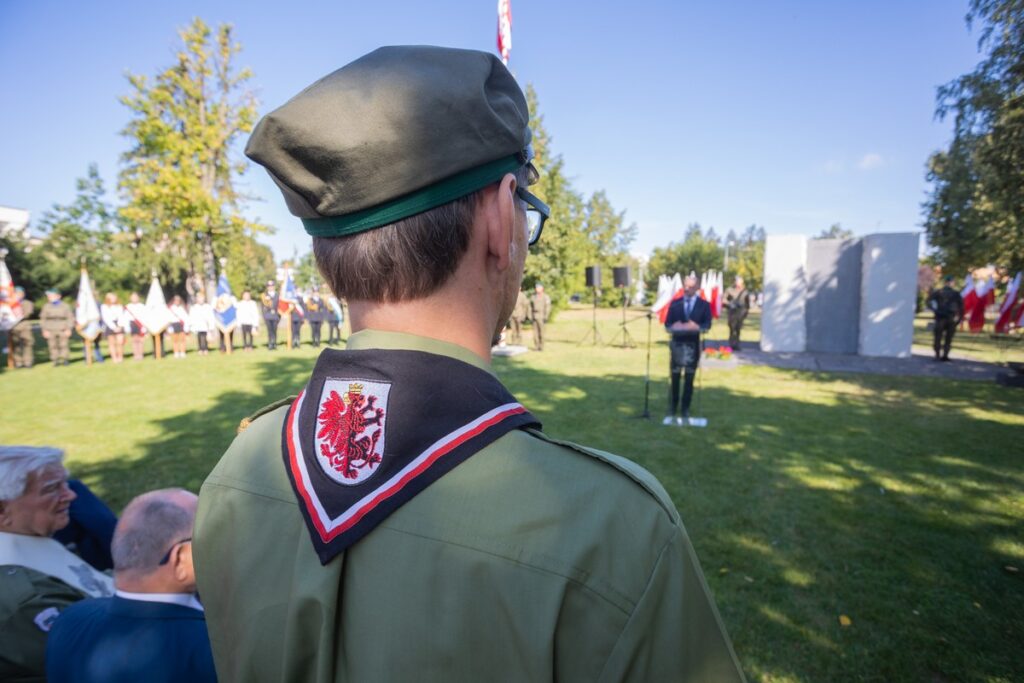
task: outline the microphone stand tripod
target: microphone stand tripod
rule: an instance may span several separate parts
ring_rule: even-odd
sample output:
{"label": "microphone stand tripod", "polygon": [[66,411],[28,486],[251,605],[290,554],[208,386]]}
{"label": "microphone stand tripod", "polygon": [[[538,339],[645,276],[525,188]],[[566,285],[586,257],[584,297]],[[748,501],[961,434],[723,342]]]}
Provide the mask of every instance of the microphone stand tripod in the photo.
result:
{"label": "microphone stand tripod", "polygon": [[644,404],[642,414],[635,417],[638,419],[650,419],[649,404],[650,379],[651,341],[652,313],[649,310],[646,315],[648,322],[646,346],[647,347],[646,358],[646,364],[644,384]]}
{"label": "microphone stand tripod", "polygon": [[620,330],[612,339],[610,344],[615,346],[615,341],[621,333],[622,337],[621,348],[634,348],[636,345],[634,340],[627,327],[626,310],[628,298],[628,294],[623,287],[622,314],[622,321],[620,324]]}
{"label": "microphone stand tripod", "polygon": [[597,326],[597,314],[598,292],[597,287],[593,287],[593,316],[592,327],[578,343],[578,346],[583,344],[593,335],[592,345],[604,345],[604,341]]}

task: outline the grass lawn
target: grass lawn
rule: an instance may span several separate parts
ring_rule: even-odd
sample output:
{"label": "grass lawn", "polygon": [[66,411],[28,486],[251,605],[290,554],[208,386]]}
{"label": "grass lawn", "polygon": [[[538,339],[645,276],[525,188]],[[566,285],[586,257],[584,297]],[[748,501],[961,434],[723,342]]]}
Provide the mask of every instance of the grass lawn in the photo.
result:
{"label": "grass lawn", "polygon": [[[951,352],[952,357],[963,357],[975,360],[997,363],[1024,362],[1024,336],[1019,330],[1012,334],[994,334],[992,329],[994,322],[990,317],[983,332],[975,334],[968,332],[965,327],[954,336]],[[933,352],[933,334],[931,326],[933,316],[926,312],[915,317],[913,344],[915,352],[929,354]]]}
{"label": "grass lawn", "polygon": [[[667,345],[654,321],[650,421],[634,419],[643,407],[647,322],[641,312],[629,312],[631,333],[642,345],[634,349],[578,344],[592,326],[589,308],[564,312],[549,328],[548,350],[495,361],[496,370],[513,392],[542,420],[548,433],[629,456],[659,477],[680,509],[745,671],[752,681],[1024,681],[1024,576],[1012,568],[1024,569],[1024,392],[982,383],[868,375],[808,373],[747,366],[705,371],[702,411],[711,420],[708,429],[665,428],[659,425],[667,388]],[[67,450],[70,469],[117,507],[142,490],[178,484],[195,490],[231,440],[240,417],[301,388],[317,352],[307,347],[299,351],[255,352],[86,367],[80,360],[68,368],[41,367],[0,375],[5,408],[0,441],[59,445]],[[607,343],[617,334],[620,311],[599,311],[599,330]],[[724,325],[716,324],[711,338],[727,337]]]}

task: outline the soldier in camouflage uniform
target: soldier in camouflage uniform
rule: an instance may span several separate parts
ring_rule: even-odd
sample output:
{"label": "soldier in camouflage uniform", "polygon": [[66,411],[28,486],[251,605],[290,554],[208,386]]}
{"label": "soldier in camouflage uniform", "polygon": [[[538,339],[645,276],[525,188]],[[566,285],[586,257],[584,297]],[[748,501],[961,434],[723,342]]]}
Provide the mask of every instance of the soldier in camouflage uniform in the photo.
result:
{"label": "soldier in camouflage uniform", "polygon": [[45,292],[48,300],[40,312],[40,325],[43,337],[47,340],[50,357],[55,366],[68,365],[69,361],[69,342],[75,321],[74,315],[70,307],[63,301],[59,292],[52,289]]}
{"label": "soldier in camouflage uniform", "polygon": [[551,298],[545,293],[544,288],[540,283],[535,286],[535,293],[530,299],[530,316],[532,320],[533,332],[534,348],[539,351],[543,351],[545,327],[551,311]]}
{"label": "soldier in camouflage uniform", "polygon": [[927,308],[933,312],[934,318],[933,331],[934,335],[933,344],[935,360],[948,362],[952,341],[958,326],[964,315],[964,309],[962,296],[952,285],[954,281],[953,276],[947,276],[941,289],[932,291],[927,300]]}
{"label": "soldier in camouflage uniform", "polygon": [[511,325],[512,337],[511,341],[515,344],[520,344],[522,340],[522,327],[524,322],[528,315],[529,302],[524,292],[519,290],[514,310],[510,319]]}
{"label": "soldier in camouflage uniform", "polygon": [[23,288],[17,287],[15,291],[15,300],[21,304],[22,318],[15,324],[10,333],[12,336],[14,356],[13,360],[15,368],[31,368],[34,362],[34,346],[35,340],[33,330],[33,323],[30,319],[34,311],[34,306],[31,300],[25,299]]}

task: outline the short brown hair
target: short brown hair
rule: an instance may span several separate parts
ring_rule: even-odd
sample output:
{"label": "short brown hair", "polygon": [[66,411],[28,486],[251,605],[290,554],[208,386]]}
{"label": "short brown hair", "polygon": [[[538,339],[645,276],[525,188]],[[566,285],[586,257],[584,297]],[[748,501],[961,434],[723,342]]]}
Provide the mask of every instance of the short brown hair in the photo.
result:
{"label": "short brown hair", "polygon": [[[440,206],[389,225],[344,237],[313,237],[313,252],[318,269],[335,296],[346,299],[371,301],[378,303],[394,303],[422,298],[430,295],[443,285],[455,271],[468,247],[477,205],[482,193],[481,189]],[[529,176],[525,166],[515,173],[518,183],[525,186]]]}

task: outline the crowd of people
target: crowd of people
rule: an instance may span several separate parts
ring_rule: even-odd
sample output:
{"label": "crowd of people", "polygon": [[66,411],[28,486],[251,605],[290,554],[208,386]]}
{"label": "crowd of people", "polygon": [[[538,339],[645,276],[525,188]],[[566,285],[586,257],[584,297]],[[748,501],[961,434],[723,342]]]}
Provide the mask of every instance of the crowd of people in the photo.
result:
{"label": "crowd of people", "polygon": [[[257,335],[265,329],[267,349],[274,350],[278,347],[278,326],[286,319],[292,349],[302,345],[303,328],[308,325],[312,347],[341,343],[341,327],[345,317],[343,302],[333,295],[321,297],[319,285],[312,286],[306,295],[287,300],[280,298],[276,281],[270,281],[257,301],[248,290],[243,291],[240,299],[230,301],[236,314],[230,325],[220,324],[213,306],[200,291],[188,305],[181,296],[175,295],[167,306],[161,330],[150,329],[152,316],[138,293],[131,292],[128,303],[123,304],[116,293],[107,293],[99,307],[100,317],[99,336],[92,340],[92,361],[104,362],[101,341],[105,342],[108,359],[115,363],[123,362],[127,346],[134,360],[143,360],[148,342],[152,338],[154,356],[163,356],[169,347],[173,358],[184,358],[189,354],[190,339],[194,339],[193,350],[199,355],[207,355],[213,345],[223,352],[235,349],[236,332],[240,334],[242,350],[251,351],[257,346]],[[47,342],[50,360],[56,366],[66,366],[70,360],[70,340],[76,324],[74,311],[63,299],[59,290],[46,291],[47,303],[39,310],[38,325],[43,339]],[[9,351],[14,369],[31,368],[34,363],[35,338],[32,302],[24,297],[24,289],[14,288],[14,299],[23,314],[10,331]],[[327,339],[323,340],[323,326],[327,325]]]}

